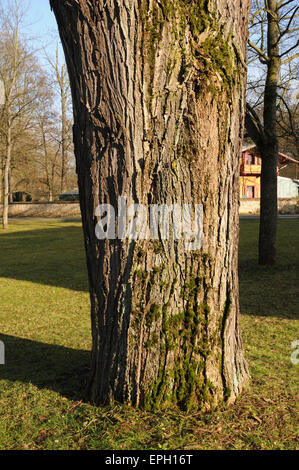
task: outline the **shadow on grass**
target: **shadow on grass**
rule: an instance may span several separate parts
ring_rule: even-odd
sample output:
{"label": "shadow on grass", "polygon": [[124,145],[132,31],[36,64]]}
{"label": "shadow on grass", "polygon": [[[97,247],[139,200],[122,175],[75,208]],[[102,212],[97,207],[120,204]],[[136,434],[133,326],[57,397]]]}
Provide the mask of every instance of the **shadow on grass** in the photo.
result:
{"label": "shadow on grass", "polygon": [[5,365],[0,365],[0,380],[18,381],[26,383],[31,383],[41,389],[48,389],[59,393],[67,398],[81,400],[84,396],[88,378],[90,362],[90,352],[83,350],[76,350],[56,345],[40,343],[35,341],[20,338],[7,335],[0,334],[0,340],[5,344]]}
{"label": "shadow on grass", "polygon": [[[79,291],[88,291],[88,282],[82,228],[80,225],[58,226],[59,222],[53,222],[53,227],[47,227],[43,228],[39,226],[37,220],[36,225],[37,229],[26,230],[26,224],[20,226],[20,230],[0,233],[0,277],[29,281],[34,283],[66,288]],[[47,225],[52,224],[49,221]],[[60,222],[68,222],[64,220]]]}
{"label": "shadow on grass", "polygon": [[299,273],[299,220],[279,220],[278,224],[277,263],[275,266],[262,266],[258,265],[258,233],[259,221],[255,220],[242,220],[240,225],[239,275],[240,291],[240,305],[241,313],[249,315],[294,319],[298,317],[298,309],[299,287],[298,279]]}
{"label": "shadow on grass", "polygon": [[[37,228],[26,230],[30,225],[25,222],[13,232],[0,232],[0,277],[29,281],[34,283],[66,288],[79,291],[88,291],[88,282],[84,248],[82,226],[71,221],[61,220],[65,225],[59,225],[60,221],[48,221],[43,229],[41,221],[29,222]],[[258,228],[259,220],[241,220],[239,268],[240,282],[240,298],[241,312],[248,315],[271,316],[286,318],[295,318],[298,314],[298,308],[299,286],[298,282],[299,270],[299,250],[298,233],[299,221],[298,220],[279,220],[278,225],[279,242],[278,247],[278,259],[277,266],[264,267],[257,264]]]}

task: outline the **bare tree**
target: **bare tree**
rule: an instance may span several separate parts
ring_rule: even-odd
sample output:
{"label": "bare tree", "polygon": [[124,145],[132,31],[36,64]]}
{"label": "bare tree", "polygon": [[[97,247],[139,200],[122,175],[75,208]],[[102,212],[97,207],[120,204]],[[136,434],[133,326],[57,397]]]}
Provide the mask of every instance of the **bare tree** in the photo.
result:
{"label": "bare tree", "polygon": [[36,154],[36,162],[41,170],[40,180],[47,188],[49,202],[53,202],[54,198],[60,191],[61,186],[62,162],[60,158],[61,154],[61,148],[62,144],[60,139],[61,135],[55,112],[53,108],[54,104],[54,95],[49,84],[39,96],[38,101],[38,105],[36,115],[36,135],[40,143],[39,151]]}
{"label": "bare tree", "polygon": [[13,196],[19,197],[21,201],[28,197],[33,200],[39,199],[39,169],[36,163],[36,158],[39,147],[39,143],[36,135],[34,125],[33,127],[31,121],[25,129],[23,120],[21,120],[19,125],[14,128],[15,135],[13,141],[13,152],[11,164],[11,176],[10,201],[14,201]]}
{"label": "bare tree", "polygon": [[48,61],[54,72],[54,77],[53,82],[57,85],[60,102],[61,112],[60,124],[61,126],[60,136],[61,144],[61,166],[60,189],[61,193],[63,193],[67,186],[68,164],[68,153],[71,147],[72,139],[69,138],[72,126],[68,117],[68,109],[70,105],[70,85],[67,70],[65,64],[60,65],[58,47],[56,48],[56,59],[54,63],[48,56]]}
{"label": "bare tree", "polygon": [[22,126],[27,127],[29,118],[38,92],[38,83],[41,79],[39,73],[39,69],[32,57],[32,53],[27,50],[24,40],[21,40],[21,34],[20,29],[24,14],[21,9],[20,5],[17,1],[12,3],[6,13],[1,12],[0,21],[1,19],[2,36],[0,42],[0,78],[4,87],[4,104],[1,109],[0,124],[0,132],[4,141],[3,170],[2,180],[3,196],[3,228],[8,228],[8,211],[10,187],[9,182],[11,170],[12,155],[14,140],[20,135],[14,130],[20,126],[20,122],[23,120]]}
{"label": "bare tree", "polygon": [[[74,114],[74,140],[92,305],[92,369],[88,392],[91,400],[97,404],[117,399],[150,409],[177,404],[184,408],[209,409],[222,401],[233,402],[247,381],[248,375],[241,344],[239,321],[237,261],[238,233],[239,168],[245,92],[247,28],[249,1],[241,1],[236,9],[235,0],[203,1],[139,1],[51,0],[64,48],[71,84]],[[105,203],[117,208],[120,196],[125,196],[129,205],[133,203],[148,205],[203,205],[203,247],[187,251],[184,239],[162,237],[161,231],[153,240],[131,239],[118,232],[118,239],[98,239],[95,232],[98,204]]]}
{"label": "bare tree", "polygon": [[[299,42],[297,38],[299,5],[296,0],[255,0],[252,5],[252,12],[250,21],[251,37],[249,42],[250,52],[250,60],[258,60],[265,73],[265,79],[254,80],[253,86],[249,89],[252,103],[247,102],[246,127],[247,131],[259,150],[262,161],[261,184],[261,204],[259,246],[259,264],[274,264],[276,256],[277,214],[277,174],[278,152],[277,117],[278,102],[283,103],[284,91],[289,84],[293,74],[290,68],[286,74],[286,67],[295,62],[298,56],[298,46]],[[255,109],[262,104],[262,115]],[[257,99],[253,102],[253,89]],[[258,74],[256,67],[253,73]],[[262,93],[258,92],[262,87]]]}

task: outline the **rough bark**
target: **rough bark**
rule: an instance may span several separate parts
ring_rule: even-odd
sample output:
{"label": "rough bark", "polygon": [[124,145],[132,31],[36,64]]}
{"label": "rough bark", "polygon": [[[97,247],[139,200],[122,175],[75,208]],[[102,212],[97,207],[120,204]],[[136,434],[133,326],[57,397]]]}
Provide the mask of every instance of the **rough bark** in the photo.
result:
{"label": "rough bark", "polygon": [[[242,139],[246,64],[247,21],[249,1],[222,0],[214,1],[121,1],[51,0],[65,52],[71,83],[74,114],[74,140],[90,287],[93,347],[89,398],[96,403],[106,403],[111,400],[124,401],[150,409],[175,403],[184,408],[209,409],[222,401],[232,402],[241,390],[248,377],[240,339],[237,270],[238,240],[239,160]],[[117,208],[119,196],[127,196],[128,204],[204,204],[204,237],[202,250],[186,252],[183,240],[97,240],[95,235],[96,209],[99,203],[108,203]]]}

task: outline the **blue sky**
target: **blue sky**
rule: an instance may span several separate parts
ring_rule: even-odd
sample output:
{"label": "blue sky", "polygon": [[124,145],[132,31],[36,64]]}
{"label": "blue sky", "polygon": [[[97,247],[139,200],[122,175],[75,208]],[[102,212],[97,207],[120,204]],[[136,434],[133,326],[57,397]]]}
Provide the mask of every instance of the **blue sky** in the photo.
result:
{"label": "blue sky", "polygon": [[28,15],[29,18],[37,22],[32,27],[36,32],[42,35],[45,35],[47,31],[52,29],[57,30],[55,18],[53,13],[50,8],[49,1],[47,0],[29,0]]}
{"label": "blue sky", "polygon": [[50,8],[49,0],[24,0],[24,4],[28,5],[26,21],[26,35],[35,37],[35,43],[38,50],[38,54],[43,64],[44,62],[44,57],[48,54],[51,58],[55,58],[57,43],[59,46],[59,55],[62,62],[63,57],[63,53],[59,37],[56,21],[53,13]]}

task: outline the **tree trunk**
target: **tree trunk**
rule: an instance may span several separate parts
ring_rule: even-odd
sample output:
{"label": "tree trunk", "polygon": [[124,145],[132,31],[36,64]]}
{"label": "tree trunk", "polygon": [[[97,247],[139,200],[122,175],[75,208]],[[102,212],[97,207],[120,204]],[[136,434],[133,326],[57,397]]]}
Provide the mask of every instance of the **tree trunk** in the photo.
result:
{"label": "tree trunk", "polygon": [[67,153],[67,121],[66,110],[68,97],[68,93],[69,87],[67,77],[67,73],[64,65],[60,68],[59,66],[58,49],[56,51],[56,63],[55,67],[56,77],[59,87],[60,91],[61,111],[61,166],[60,189],[61,193],[65,192],[67,185],[67,174],[68,170]]}
{"label": "tree trunk", "polygon": [[[249,1],[243,1],[237,9],[234,0],[219,0],[217,12],[213,2],[201,1],[109,1],[104,2],[51,0],[66,55],[72,91],[74,115],[74,140],[90,287],[92,324],[92,370],[88,392],[91,401],[98,404],[116,400],[149,409],[177,404],[184,409],[208,409],[223,401],[232,402],[241,390],[248,377],[240,336],[237,274],[238,240],[239,164],[243,131],[244,96],[246,73],[245,63]],[[203,205],[203,248],[186,252],[184,240],[169,239],[145,240],[113,239],[98,240],[95,233],[97,205],[105,203],[117,208],[120,196],[125,196],[128,204]]]}
{"label": "tree trunk", "polygon": [[53,192],[51,187],[49,187],[48,196],[48,202],[53,202]]}
{"label": "tree trunk", "polygon": [[274,158],[278,153],[277,146],[273,148],[268,144],[267,148],[261,147],[262,162],[261,177],[261,191],[260,214],[259,241],[259,265],[274,265],[276,261],[276,249],[277,227],[277,213],[278,209],[277,198],[277,171],[278,157]]}
{"label": "tree trunk", "polygon": [[277,101],[277,86],[279,78],[280,69],[279,46],[278,5],[276,0],[269,0],[267,16],[268,31],[267,42],[269,62],[267,64],[267,74],[265,86],[264,103],[264,130],[263,143],[260,148],[262,160],[261,183],[261,197],[260,220],[259,245],[259,264],[264,265],[271,265],[275,264],[276,252],[277,223],[277,176],[278,154],[278,142],[276,129],[277,125],[276,115],[277,111],[276,107]]}
{"label": "tree trunk", "polygon": [[2,219],[3,229],[8,229],[8,222],[9,200],[9,176],[11,161],[11,127],[9,123],[8,127],[6,141],[6,151],[4,168],[3,175],[3,212]]}
{"label": "tree trunk", "polygon": [[13,202],[13,196],[12,179],[12,173],[11,166],[10,164],[9,173],[9,204],[12,204]]}
{"label": "tree trunk", "polygon": [[61,122],[61,155],[62,159],[61,178],[61,193],[64,193],[65,190],[67,185],[67,162],[66,139],[66,99],[67,99],[65,90],[61,87],[61,109],[62,113]]}

